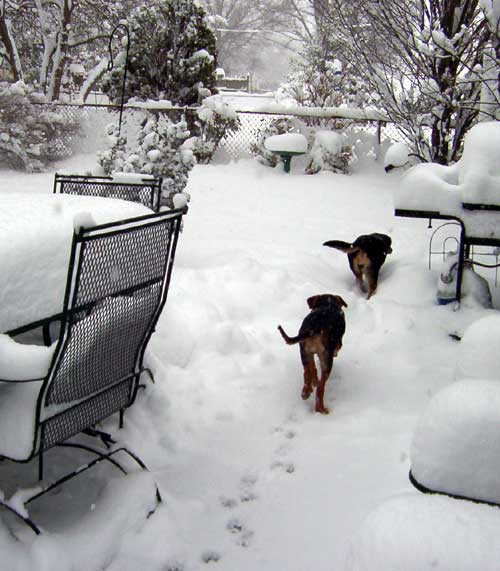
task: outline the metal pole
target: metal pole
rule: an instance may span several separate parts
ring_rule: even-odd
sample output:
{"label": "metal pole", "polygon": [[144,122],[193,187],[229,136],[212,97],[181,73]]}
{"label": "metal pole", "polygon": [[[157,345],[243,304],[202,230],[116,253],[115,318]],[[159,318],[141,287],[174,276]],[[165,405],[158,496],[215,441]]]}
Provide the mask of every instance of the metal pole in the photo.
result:
{"label": "metal pole", "polygon": [[127,38],[124,69],[123,80],[122,84],[120,105],[119,122],[119,127],[118,136],[121,132],[121,128],[123,111],[125,92],[125,88],[129,56],[130,36],[128,27],[124,24],[119,24],[115,26],[111,33],[109,43],[109,49],[110,59],[108,65],[108,71],[112,71],[114,64],[112,49],[112,43],[114,35],[121,28],[125,33]]}

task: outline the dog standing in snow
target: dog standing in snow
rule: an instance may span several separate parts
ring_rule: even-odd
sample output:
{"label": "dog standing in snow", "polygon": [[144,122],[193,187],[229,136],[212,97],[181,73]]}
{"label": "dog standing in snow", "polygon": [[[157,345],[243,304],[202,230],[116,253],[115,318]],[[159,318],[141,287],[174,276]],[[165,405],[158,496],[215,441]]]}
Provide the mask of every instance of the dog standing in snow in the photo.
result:
{"label": "dog standing in snow", "polygon": [[[278,329],[286,343],[290,345],[300,343],[300,356],[303,368],[304,382],[302,390],[302,399],[308,399],[312,392],[316,386],[315,411],[324,414],[328,414],[328,409],[323,405],[325,386],[332,370],[333,360],[337,355],[342,346],[342,339],[346,328],[343,307],[347,307],[347,303],[340,296],[329,294],[322,294],[308,298],[307,303],[311,311],[304,319],[296,337],[289,337],[280,325]],[[319,381],[315,361],[315,354],[319,358],[321,374]]]}
{"label": "dog standing in snow", "polygon": [[350,267],[361,290],[367,293],[367,300],[371,297],[377,288],[379,271],[385,260],[387,255],[392,252],[391,246],[392,242],[391,238],[387,235],[379,233],[371,233],[373,234],[359,236],[352,244],[339,240],[335,240],[324,242],[324,246],[332,247],[347,253]]}

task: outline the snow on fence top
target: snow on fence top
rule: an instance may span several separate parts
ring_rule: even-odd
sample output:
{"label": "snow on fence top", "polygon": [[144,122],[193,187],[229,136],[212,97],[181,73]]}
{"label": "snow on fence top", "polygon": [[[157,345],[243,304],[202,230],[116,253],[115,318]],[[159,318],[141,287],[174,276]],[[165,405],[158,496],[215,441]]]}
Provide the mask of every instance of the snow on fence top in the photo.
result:
{"label": "snow on fence top", "polygon": [[[269,114],[324,118],[337,118],[350,119],[356,121],[375,121],[390,122],[390,119],[382,113],[374,109],[345,108],[341,107],[303,107],[287,104],[289,103],[278,103],[273,101],[260,104],[251,104],[247,106],[241,104],[233,106],[235,112],[240,113]],[[150,100],[143,102],[133,102],[124,104],[123,109],[150,109],[156,111],[166,110],[171,111],[185,111],[190,110],[195,111],[199,110],[199,107],[180,107],[172,105],[171,101],[165,100],[155,101]],[[101,107],[112,108],[119,108],[119,105],[85,103],[81,101],[75,101],[64,103],[52,103],[52,105]]]}

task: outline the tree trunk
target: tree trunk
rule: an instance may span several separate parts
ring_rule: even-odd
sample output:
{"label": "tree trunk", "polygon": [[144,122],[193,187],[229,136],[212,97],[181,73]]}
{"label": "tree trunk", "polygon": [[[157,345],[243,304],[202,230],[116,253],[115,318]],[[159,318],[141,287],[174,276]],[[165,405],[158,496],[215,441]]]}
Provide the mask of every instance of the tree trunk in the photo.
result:
{"label": "tree trunk", "polygon": [[23,72],[16,45],[10,22],[6,17],[4,13],[0,11],[0,42],[4,45],[7,56],[7,61],[8,61],[13,80],[16,81],[23,80]]}
{"label": "tree trunk", "polygon": [[61,16],[60,27],[57,39],[57,45],[52,60],[51,78],[49,83],[48,96],[51,101],[58,100],[60,96],[62,80],[65,67],[69,59],[68,55],[69,49],[69,32],[71,23],[73,4],[72,0],[64,0]]}

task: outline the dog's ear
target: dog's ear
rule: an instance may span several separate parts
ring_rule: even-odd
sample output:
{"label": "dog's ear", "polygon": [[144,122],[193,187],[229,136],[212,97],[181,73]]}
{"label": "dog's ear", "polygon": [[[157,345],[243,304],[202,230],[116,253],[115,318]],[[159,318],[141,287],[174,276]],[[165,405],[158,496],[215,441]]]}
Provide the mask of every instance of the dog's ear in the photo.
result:
{"label": "dog's ear", "polygon": [[350,254],[358,250],[356,249],[358,248],[353,247],[353,245],[343,241],[335,240],[330,240],[332,241],[327,241],[322,244],[326,246],[337,249],[345,253]]}
{"label": "dog's ear", "polygon": [[387,235],[383,235],[386,248],[386,253],[388,254],[392,253],[392,241],[391,237]]}
{"label": "dog's ear", "polygon": [[310,309],[314,309],[319,300],[320,295],[314,295],[316,296],[312,296],[307,299],[307,304]]}
{"label": "dog's ear", "polygon": [[335,295],[334,297],[339,307],[348,307],[348,305],[345,301],[341,296]]}

